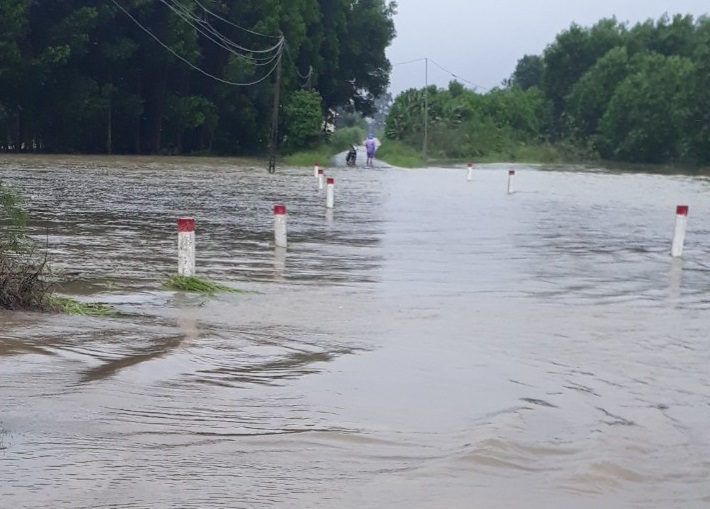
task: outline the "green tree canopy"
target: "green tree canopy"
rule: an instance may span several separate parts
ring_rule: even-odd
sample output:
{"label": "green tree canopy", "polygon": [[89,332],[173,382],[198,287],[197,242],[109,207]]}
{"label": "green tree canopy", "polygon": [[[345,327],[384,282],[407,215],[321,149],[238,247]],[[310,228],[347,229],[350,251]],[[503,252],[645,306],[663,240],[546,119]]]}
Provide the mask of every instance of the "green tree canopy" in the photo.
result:
{"label": "green tree canopy", "polygon": [[383,0],[214,0],[65,0],[61,2],[31,2],[27,0],[0,0],[0,148],[69,152],[169,153],[211,150],[222,153],[256,153],[267,147],[269,138],[275,67],[279,59],[283,67],[282,96],[285,100],[303,87],[314,89],[323,99],[321,115],[340,106],[371,114],[375,99],[387,90],[390,66],[384,51],[395,35],[393,20],[396,4]]}

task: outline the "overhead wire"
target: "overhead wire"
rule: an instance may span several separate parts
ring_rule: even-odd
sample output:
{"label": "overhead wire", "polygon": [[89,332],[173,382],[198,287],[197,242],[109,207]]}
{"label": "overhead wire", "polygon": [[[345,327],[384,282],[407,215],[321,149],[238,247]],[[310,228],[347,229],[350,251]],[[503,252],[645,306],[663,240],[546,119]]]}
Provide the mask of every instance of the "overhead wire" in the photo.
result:
{"label": "overhead wire", "polygon": [[433,63],[433,64],[446,73],[450,75],[456,79],[462,81],[479,89],[486,91],[488,91],[487,88],[459,76],[446,69],[439,64],[435,61],[431,59],[428,60]]}
{"label": "overhead wire", "polygon": [[469,80],[465,79],[446,69],[431,58],[424,57],[402,62],[400,62],[392,65],[392,67],[396,67],[410,64],[420,62],[427,60],[433,64],[441,70],[450,75],[456,79],[471,85],[477,89],[480,89],[484,91],[488,91],[489,89]]}
{"label": "overhead wire", "polygon": [[267,38],[279,39],[281,36],[276,36],[260,33],[246,28],[238,25],[213,12],[208,9],[202,4],[198,0],[194,0],[197,5],[201,7],[203,11],[216,18],[234,27],[252,34],[255,35]]}
{"label": "overhead wire", "polygon": [[299,78],[305,81],[301,88],[310,87],[313,73],[313,69],[312,66],[309,66],[309,70],[306,75],[302,75],[292,55],[288,45],[284,40],[284,46],[286,54],[289,59]]}
{"label": "overhead wire", "polygon": [[427,59],[423,57],[421,58],[398,63],[392,65],[392,67],[394,67],[411,64],[412,63],[420,62],[425,60]]}
{"label": "overhead wire", "polygon": [[258,84],[264,81],[275,71],[279,64],[280,59],[283,52],[283,45],[281,45],[277,54],[276,62],[266,74],[259,79],[249,82],[236,82],[224,79],[214,75],[194,64],[171,48],[157,37],[154,33],[142,24],[126,9],[115,0],[110,1],[125,14],[140,28],[157,42],[165,49],[192,68],[202,74],[222,83],[234,86],[250,86]]}
{"label": "overhead wire", "polygon": [[[205,21],[198,18],[186,8],[176,0],[159,0],[184,21],[209,40],[240,59],[255,66],[266,66],[273,62],[276,58],[283,44],[283,39],[267,50],[252,50],[239,45],[230,40],[220,33]],[[256,57],[251,54],[263,52],[273,52],[273,55],[262,57]],[[239,53],[237,49],[246,52],[246,54]]]}

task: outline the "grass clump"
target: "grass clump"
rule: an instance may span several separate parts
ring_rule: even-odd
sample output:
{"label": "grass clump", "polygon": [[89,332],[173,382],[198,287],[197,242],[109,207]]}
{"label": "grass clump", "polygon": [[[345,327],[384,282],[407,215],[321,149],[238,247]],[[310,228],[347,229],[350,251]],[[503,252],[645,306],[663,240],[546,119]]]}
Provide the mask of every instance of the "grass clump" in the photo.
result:
{"label": "grass clump", "polygon": [[328,166],[332,157],[337,153],[330,150],[326,147],[320,147],[322,148],[298,152],[284,156],[283,161],[289,166],[301,167],[303,166],[312,167],[316,161],[323,166]]}
{"label": "grass clump", "polygon": [[384,140],[381,146],[377,149],[376,158],[380,159],[393,166],[404,168],[420,168],[425,166],[422,155],[422,149],[414,148],[402,142],[391,140]]}
{"label": "grass clump", "polygon": [[116,314],[115,309],[108,305],[97,303],[83,303],[69,297],[57,296],[52,295],[48,299],[48,304],[54,311],[72,315],[95,316],[106,316]]}
{"label": "grass clump", "polygon": [[245,291],[229,287],[224,285],[199,278],[195,276],[186,276],[174,275],[169,277],[163,282],[163,286],[178,291],[212,294],[217,293],[246,293]]}

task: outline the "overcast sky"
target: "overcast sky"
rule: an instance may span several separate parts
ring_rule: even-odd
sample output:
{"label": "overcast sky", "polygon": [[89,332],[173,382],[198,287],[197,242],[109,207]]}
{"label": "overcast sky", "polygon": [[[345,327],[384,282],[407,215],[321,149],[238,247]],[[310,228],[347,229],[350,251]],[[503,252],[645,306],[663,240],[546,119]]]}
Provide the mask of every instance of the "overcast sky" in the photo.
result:
{"label": "overcast sky", "polygon": [[602,18],[615,16],[619,21],[628,21],[632,24],[651,18],[656,20],[664,14],[690,14],[696,17],[710,13],[710,0],[397,0],[398,7],[395,19],[397,36],[387,53],[392,64],[391,89],[394,95],[406,89],[423,87],[425,82],[425,65],[423,61],[402,65],[396,64],[426,57],[431,59],[429,66],[429,83],[445,87],[453,77],[434,65],[439,65],[454,74],[487,89],[498,86],[513,73],[518,59],[527,54],[541,54],[547,45],[573,22],[586,27],[593,25]]}

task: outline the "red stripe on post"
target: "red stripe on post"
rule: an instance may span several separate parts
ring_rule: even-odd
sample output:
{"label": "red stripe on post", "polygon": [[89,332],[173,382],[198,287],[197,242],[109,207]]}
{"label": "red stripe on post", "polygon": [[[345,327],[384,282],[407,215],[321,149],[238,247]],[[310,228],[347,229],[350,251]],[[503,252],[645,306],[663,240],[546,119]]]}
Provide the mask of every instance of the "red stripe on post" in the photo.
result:
{"label": "red stripe on post", "polygon": [[320,165],[318,164],[320,163],[316,162],[315,161],[314,166],[318,167]]}
{"label": "red stripe on post", "polygon": [[282,204],[278,204],[274,205],[274,214],[277,215],[282,215],[286,214],[286,206]]}
{"label": "red stripe on post", "polygon": [[319,175],[324,173],[324,170],[322,169],[318,169],[318,173]]}
{"label": "red stripe on post", "polygon": [[677,208],[676,213],[677,215],[681,215],[688,216],[689,206],[685,205],[678,205]]}
{"label": "red stripe on post", "polygon": [[473,167],[473,163],[469,162],[468,164],[468,168],[472,168]]}
{"label": "red stripe on post", "polygon": [[327,184],[334,184],[334,178],[330,177],[328,178],[327,179]]}
{"label": "red stripe on post", "polygon": [[178,233],[195,232],[195,219],[193,218],[184,217],[178,219]]}
{"label": "red stripe on post", "polygon": [[515,175],[516,171],[515,173],[515,170],[510,170],[509,169],[508,174],[512,176]]}

